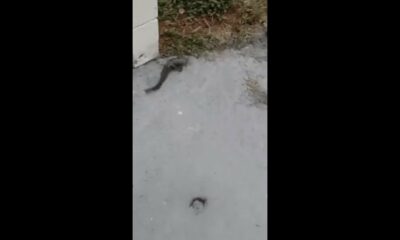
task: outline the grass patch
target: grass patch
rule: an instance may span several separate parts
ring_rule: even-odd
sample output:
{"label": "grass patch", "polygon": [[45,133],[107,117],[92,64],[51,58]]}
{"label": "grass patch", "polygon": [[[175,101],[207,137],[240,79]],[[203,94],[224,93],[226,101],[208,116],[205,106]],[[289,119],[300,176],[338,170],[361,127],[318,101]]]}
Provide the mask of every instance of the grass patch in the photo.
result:
{"label": "grass patch", "polygon": [[238,46],[248,42],[258,33],[265,31],[266,21],[266,0],[163,0],[159,0],[160,45],[160,52],[162,56],[181,55],[192,55],[197,56],[206,51]]}
{"label": "grass patch", "polygon": [[185,55],[200,56],[201,53],[214,49],[219,45],[218,40],[213,38],[210,36],[204,36],[200,34],[194,34],[189,36],[185,35],[182,35],[177,32],[173,30],[166,30],[162,35],[160,40],[160,44],[162,47],[162,52],[164,56],[169,56],[173,55],[180,56]]}
{"label": "grass patch", "polygon": [[267,105],[268,95],[266,90],[262,89],[262,88],[257,80],[246,79],[245,82],[245,84],[247,89],[248,95],[252,104],[257,105],[264,104],[262,105]]}
{"label": "grass patch", "polygon": [[166,19],[175,17],[179,14],[185,14],[191,17],[208,16],[212,16],[221,17],[233,4],[234,0],[159,0],[159,15],[161,19]]}

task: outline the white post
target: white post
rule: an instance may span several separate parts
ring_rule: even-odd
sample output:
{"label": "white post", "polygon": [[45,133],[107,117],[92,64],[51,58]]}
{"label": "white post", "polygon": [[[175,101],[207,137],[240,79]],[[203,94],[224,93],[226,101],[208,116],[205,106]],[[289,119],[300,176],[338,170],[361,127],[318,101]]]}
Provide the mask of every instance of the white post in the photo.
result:
{"label": "white post", "polygon": [[155,58],[159,55],[159,44],[158,15],[158,0],[133,0],[133,67],[137,67]]}

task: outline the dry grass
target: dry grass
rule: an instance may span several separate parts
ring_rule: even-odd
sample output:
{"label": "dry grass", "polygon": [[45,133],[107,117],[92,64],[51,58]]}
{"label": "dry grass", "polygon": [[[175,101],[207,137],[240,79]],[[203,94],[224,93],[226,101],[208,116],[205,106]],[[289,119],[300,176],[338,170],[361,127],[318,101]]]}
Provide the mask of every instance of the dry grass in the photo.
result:
{"label": "dry grass", "polygon": [[[196,56],[208,50],[217,50],[240,45],[249,41],[258,33],[265,31],[266,21],[266,9],[267,5],[265,0],[236,0],[231,8],[224,14],[218,17],[213,16],[195,17],[186,15],[184,11],[180,11],[175,9],[163,9],[163,13],[168,12],[165,16],[160,16],[160,52],[162,56],[181,55],[192,55]],[[174,10],[177,14],[172,14]]]}

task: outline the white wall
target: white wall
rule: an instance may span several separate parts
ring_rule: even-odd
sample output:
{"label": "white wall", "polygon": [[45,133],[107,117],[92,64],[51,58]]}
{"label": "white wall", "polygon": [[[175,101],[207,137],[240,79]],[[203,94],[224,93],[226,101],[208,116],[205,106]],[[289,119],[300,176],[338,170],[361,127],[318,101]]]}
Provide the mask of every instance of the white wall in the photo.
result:
{"label": "white wall", "polygon": [[157,0],[133,0],[133,64],[135,68],[157,57],[159,53],[159,42],[158,19],[157,21],[158,11]]}

